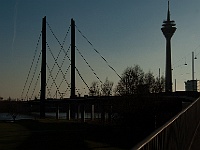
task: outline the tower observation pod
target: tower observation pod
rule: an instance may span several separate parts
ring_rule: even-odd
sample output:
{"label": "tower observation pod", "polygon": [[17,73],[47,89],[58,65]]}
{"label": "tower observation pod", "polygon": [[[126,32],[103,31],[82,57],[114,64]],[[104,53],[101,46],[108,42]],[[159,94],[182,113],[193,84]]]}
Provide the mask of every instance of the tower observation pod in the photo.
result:
{"label": "tower observation pod", "polygon": [[172,92],[172,75],[171,58],[171,39],[176,30],[176,29],[175,25],[176,27],[175,21],[171,20],[170,19],[169,0],[168,3],[168,5],[167,20],[163,21],[162,27],[161,29],[166,39],[166,62],[165,79],[165,92]]}

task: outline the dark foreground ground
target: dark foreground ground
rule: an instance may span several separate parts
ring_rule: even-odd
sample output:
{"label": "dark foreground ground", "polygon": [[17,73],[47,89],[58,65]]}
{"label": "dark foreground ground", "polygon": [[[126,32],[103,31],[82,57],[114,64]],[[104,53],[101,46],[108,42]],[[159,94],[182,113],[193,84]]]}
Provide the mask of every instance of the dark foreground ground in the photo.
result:
{"label": "dark foreground ground", "polygon": [[113,126],[107,124],[87,123],[71,122],[63,120],[20,120],[15,122],[10,122],[0,121],[0,150],[36,150],[40,149],[51,150],[60,150],[64,149],[70,150],[81,149],[79,150],[88,149],[114,149],[118,150],[123,149],[131,149],[137,142],[142,139],[134,137],[138,137],[134,134],[137,129],[134,130],[130,128],[123,126]]}

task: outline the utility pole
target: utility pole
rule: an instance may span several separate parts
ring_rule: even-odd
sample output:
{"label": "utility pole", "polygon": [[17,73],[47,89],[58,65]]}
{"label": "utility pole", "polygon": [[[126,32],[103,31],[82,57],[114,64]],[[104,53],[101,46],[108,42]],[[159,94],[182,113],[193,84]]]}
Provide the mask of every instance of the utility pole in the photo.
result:
{"label": "utility pole", "polygon": [[[194,52],[192,52],[192,80],[194,80]],[[193,88],[193,90],[194,90],[194,89]]]}
{"label": "utility pole", "polygon": [[194,92],[196,89],[197,82],[198,81],[194,80],[194,58],[195,60],[194,56],[194,52],[192,52],[192,87]]}
{"label": "utility pole", "polygon": [[175,81],[175,88],[174,92],[176,92],[176,78]]}
{"label": "utility pole", "polygon": [[46,91],[46,15],[43,19],[42,24],[42,57],[41,72],[41,84],[40,99],[40,118],[45,118],[45,107]]}

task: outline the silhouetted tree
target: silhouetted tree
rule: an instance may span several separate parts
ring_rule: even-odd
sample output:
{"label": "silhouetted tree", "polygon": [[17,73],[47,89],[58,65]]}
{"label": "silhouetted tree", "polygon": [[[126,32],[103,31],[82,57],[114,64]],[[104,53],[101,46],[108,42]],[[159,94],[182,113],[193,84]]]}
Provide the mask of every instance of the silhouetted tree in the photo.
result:
{"label": "silhouetted tree", "polygon": [[157,77],[156,78],[155,80],[154,93],[164,92],[165,80],[164,76],[159,77],[161,78]]}
{"label": "silhouetted tree", "polygon": [[113,82],[108,80],[108,79],[107,77],[104,83],[104,84],[101,85],[102,95],[105,96],[111,96],[112,94],[113,83],[114,84]]}
{"label": "silhouetted tree", "polygon": [[144,84],[148,85],[147,86],[148,92],[150,93],[154,93],[155,81],[155,79],[153,73],[149,71],[149,72],[145,74],[144,79]]}
{"label": "silhouetted tree", "polygon": [[93,81],[91,84],[91,86],[89,92],[89,96],[99,96],[100,94],[100,87],[98,82],[97,81]]}
{"label": "silhouetted tree", "polygon": [[144,73],[142,69],[141,69],[139,65],[135,65],[134,67],[127,67],[123,73],[121,77],[120,81],[119,81],[115,91],[116,95],[131,95],[137,93],[138,93],[138,89],[139,85],[143,85],[144,83]]}
{"label": "silhouetted tree", "polygon": [[162,92],[164,89],[164,79],[163,75],[161,78],[155,78],[152,72],[149,71],[149,72],[145,74],[143,70],[141,69],[139,65],[135,65],[134,67],[127,67],[123,73],[120,80],[117,85],[115,90],[115,94],[118,95],[130,95],[134,94],[151,93],[155,93]]}

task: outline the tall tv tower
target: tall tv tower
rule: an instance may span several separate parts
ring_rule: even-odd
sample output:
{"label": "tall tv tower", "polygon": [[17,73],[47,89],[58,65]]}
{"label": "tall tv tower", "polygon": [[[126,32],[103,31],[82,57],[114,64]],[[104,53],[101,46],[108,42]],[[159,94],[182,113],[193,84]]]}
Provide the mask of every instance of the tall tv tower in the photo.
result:
{"label": "tall tv tower", "polygon": [[175,21],[171,20],[170,19],[169,2],[168,0],[168,5],[167,20],[163,21],[162,27],[163,26],[161,29],[166,39],[166,62],[165,79],[165,92],[172,92],[172,76],[171,59],[171,39],[176,30],[176,29],[175,25],[176,27]]}

